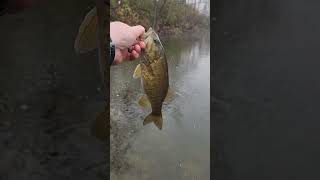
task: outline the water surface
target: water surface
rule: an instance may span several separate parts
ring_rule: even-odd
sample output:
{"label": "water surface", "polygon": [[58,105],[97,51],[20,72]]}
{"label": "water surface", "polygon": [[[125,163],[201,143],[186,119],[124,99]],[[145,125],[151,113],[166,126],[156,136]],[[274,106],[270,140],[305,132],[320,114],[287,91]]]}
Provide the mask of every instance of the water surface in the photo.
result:
{"label": "water surface", "polygon": [[165,104],[162,110],[164,122],[162,131],[158,130],[154,124],[142,125],[143,119],[152,110],[141,108],[137,103],[138,97],[142,94],[142,90],[140,86],[140,81],[132,78],[133,71],[138,62],[131,62],[112,67],[111,72],[111,118],[112,122],[111,139],[111,180],[133,179],[172,180],[186,179],[195,180],[210,179],[210,80],[210,51],[208,38],[200,41],[170,40],[163,42],[168,59],[170,86],[175,93],[175,97],[172,101]]}

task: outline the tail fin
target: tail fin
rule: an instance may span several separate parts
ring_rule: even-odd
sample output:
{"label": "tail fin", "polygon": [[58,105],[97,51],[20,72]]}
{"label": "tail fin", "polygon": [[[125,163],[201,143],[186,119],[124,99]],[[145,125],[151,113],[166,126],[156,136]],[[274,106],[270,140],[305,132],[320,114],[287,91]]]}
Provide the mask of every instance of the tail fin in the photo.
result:
{"label": "tail fin", "polygon": [[153,122],[161,131],[163,122],[162,115],[163,114],[157,115],[156,115],[152,113],[150,114],[144,119],[143,124],[144,125],[145,125],[152,122]]}

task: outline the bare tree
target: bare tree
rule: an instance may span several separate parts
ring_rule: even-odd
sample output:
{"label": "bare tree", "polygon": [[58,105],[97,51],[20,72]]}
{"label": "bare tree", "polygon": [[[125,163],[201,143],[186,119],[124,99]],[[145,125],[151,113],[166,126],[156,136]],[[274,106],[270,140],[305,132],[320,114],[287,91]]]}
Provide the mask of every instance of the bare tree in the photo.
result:
{"label": "bare tree", "polygon": [[153,26],[152,26],[155,30],[155,27],[157,23],[157,0],[154,0],[154,15]]}
{"label": "bare tree", "polygon": [[167,2],[167,0],[163,0],[163,2],[159,10],[159,13],[160,15]]}

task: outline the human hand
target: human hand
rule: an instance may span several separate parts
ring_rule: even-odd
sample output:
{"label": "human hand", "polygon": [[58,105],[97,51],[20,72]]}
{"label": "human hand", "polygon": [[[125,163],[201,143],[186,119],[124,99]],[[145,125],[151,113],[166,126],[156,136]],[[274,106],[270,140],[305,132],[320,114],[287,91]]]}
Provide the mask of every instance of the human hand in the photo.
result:
{"label": "human hand", "polygon": [[117,64],[121,63],[124,60],[132,60],[136,59],[140,56],[141,50],[141,49],[145,48],[145,44],[141,38],[141,34],[142,36],[145,31],[144,27],[140,25],[136,26],[130,26],[124,23],[117,21],[115,22],[111,22],[110,25],[110,36],[112,41],[115,45],[115,54],[114,63]]}

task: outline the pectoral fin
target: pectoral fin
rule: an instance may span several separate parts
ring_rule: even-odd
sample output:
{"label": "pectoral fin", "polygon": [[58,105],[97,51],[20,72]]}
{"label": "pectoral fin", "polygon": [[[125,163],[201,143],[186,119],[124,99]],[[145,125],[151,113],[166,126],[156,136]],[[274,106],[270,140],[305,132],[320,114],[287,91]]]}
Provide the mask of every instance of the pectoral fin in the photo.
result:
{"label": "pectoral fin", "polygon": [[141,78],[141,68],[140,64],[138,64],[135,69],[134,71],[133,78],[136,79]]}
{"label": "pectoral fin", "polygon": [[169,102],[169,101],[173,100],[174,96],[174,92],[169,86],[167,93],[167,94],[164,100],[165,102]]}
{"label": "pectoral fin", "polygon": [[141,96],[140,97],[138,101],[138,104],[143,107],[150,107],[151,106],[150,101],[149,101],[147,96],[145,94]]}
{"label": "pectoral fin", "polygon": [[97,23],[98,25],[97,13],[96,8],[94,8],[88,12],[80,26],[79,29],[75,42],[74,47],[76,52],[79,53],[84,53],[92,50],[96,48],[97,48]]}

